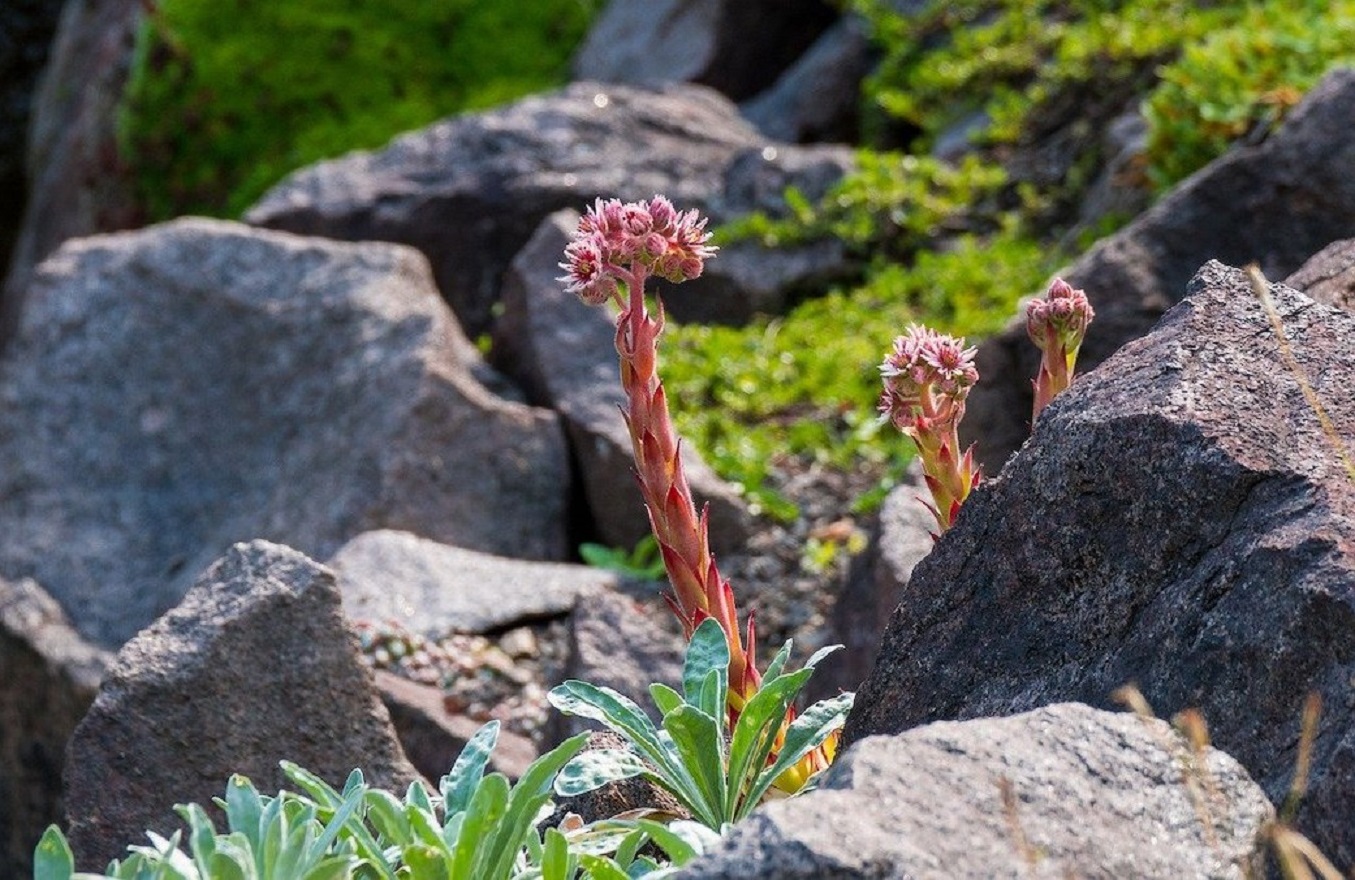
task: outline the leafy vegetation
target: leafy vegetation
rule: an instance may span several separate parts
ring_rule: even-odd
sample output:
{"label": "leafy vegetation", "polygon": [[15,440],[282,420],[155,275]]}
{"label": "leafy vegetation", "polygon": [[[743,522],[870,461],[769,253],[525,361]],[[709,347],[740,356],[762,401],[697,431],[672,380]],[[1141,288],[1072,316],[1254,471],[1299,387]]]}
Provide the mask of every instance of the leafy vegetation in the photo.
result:
{"label": "leafy vegetation", "polygon": [[[870,20],[885,58],[865,88],[868,139],[904,146],[908,152],[859,151],[859,169],[816,203],[790,191],[787,217],[753,215],[720,229],[723,239],[753,239],[773,247],[836,236],[861,260],[861,281],[744,328],[675,327],[665,352],[667,385],[684,404],[674,414],[675,423],[722,475],[741,484],[755,503],[775,515],[792,517],[796,509],[768,486],[776,464],[791,455],[843,468],[864,466],[897,473],[908,453],[893,433],[876,431],[872,406],[878,391],[877,362],[889,340],[914,320],[958,336],[980,337],[1003,326],[1020,298],[1037,290],[1055,269],[1092,241],[1131,218],[1113,215],[1067,235],[1082,193],[1103,161],[1100,130],[1138,100],[1151,127],[1143,177],[1160,191],[1207,163],[1239,138],[1267,133],[1327,69],[1355,62],[1355,2],[1192,3],[1185,0],[940,0],[905,16],[884,0],[853,0],[850,6]],[[970,154],[956,164],[939,161],[928,152],[967,130]],[[1050,143],[1061,149],[1052,172],[1032,172],[1023,156]]]}
{"label": "leafy vegetation", "polygon": [[542,0],[528,4],[481,3],[474,0],[351,0],[327,4],[285,0],[156,0],[138,39],[133,67],[120,115],[120,147],[137,172],[138,195],[152,220],[188,213],[237,216],[289,170],[350,150],[380,146],[396,134],[456,112],[486,107],[558,84],[566,77],[568,60],[598,6],[596,0]]}
{"label": "leafy vegetation", "polygon": [[1237,20],[1228,27],[1209,33],[1201,42],[1187,44],[1179,59],[1160,70],[1160,81],[1142,106],[1150,125],[1148,175],[1156,186],[1163,190],[1218,157],[1236,140],[1268,133],[1318,80],[1334,66],[1355,64],[1355,2],[1308,1],[1300,3],[1270,3],[1240,7]]}
{"label": "leafy vegetation", "polygon": [[650,693],[663,718],[660,730],[634,702],[613,690],[579,681],[567,681],[550,691],[549,701],[563,713],[599,721],[629,742],[633,749],[592,749],[578,755],[562,768],[554,786],[560,795],[575,796],[619,780],[641,776],[672,795],[699,823],[719,834],[754,810],[779,777],[840,730],[854,699],[850,692],[816,703],[782,729],[787,712],[811,675],[816,664],[839,646],[818,650],[798,672],[786,671],[792,644],[788,641],[769,664],[759,689],[744,705],[731,729],[726,703],[729,686],[730,649],[718,621],[708,618],[693,633],[687,647],[681,692],[662,684],[651,684]]}
{"label": "leafy vegetation", "polygon": [[[498,721],[484,725],[472,738],[434,794],[419,780],[411,785],[404,800],[369,786],[355,769],[340,792],[303,768],[284,761],[283,771],[300,792],[284,790],[274,796],[262,795],[248,779],[236,774],[217,803],[225,813],[228,831],[222,834],[199,804],[175,807],[189,828],[186,842],[178,831],[169,838],[148,831],[149,845],[131,846],[128,859],[111,862],[105,874],[75,873],[72,850],[59,828],[50,826],[34,852],[34,880],[82,880],[103,876],[134,880],[508,880],[571,880],[575,878],[662,877],[703,852],[714,837],[692,823],[677,822],[667,826],[641,819],[539,830],[558,771],[582,750],[587,735],[575,736],[534,761],[515,785],[500,773],[485,773],[497,737]],[[639,852],[650,839],[672,860],[666,867]]]}

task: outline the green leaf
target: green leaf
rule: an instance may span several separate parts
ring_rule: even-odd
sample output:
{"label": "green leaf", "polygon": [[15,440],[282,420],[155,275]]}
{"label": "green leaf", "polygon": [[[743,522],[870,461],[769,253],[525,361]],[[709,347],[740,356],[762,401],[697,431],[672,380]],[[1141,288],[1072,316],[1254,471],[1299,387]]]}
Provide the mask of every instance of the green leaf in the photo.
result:
{"label": "green leaf", "polygon": [[672,764],[670,757],[660,742],[657,728],[645,713],[632,701],[612,689],[574,680],[568,680],[549,691],[548,700],[561,712],[598,721],[625,738],[645,757],[661,770],[667,770],[674,775],[681,773]]}
{"label": "green leaf", "polygon": [[263,806],[262,799],[250,780],[242,775],[234,774],[228,782],[225,799],[225,808],[229,830],[243,834],[248,842],[251,853],[257,854],[261,847],[262,839],[261,835]]}
{"label": "green leaf", "polygon": [[450,874],[451,867],[441,850],[418,843],[409,843],[401,851],[402,860],[411,872],[408,876],[422,880],[426,878],[445,878],[454,876]]}
{"label": "green leaf", "polygon": [[555,828],[546,829],[541,865],[542,880],[569,880],[570,871],[568,842],[565,836]]}
{"label": "green leaf", "polygon": [[695,706],[685,705],[670,713],[664,718],[664,727],[670,735],[685,767],[695,782],[698,790],[688,793],[697,808],[697,817],[714,828],[719,828],[727,819],[723,811],[725,784],[725,769],[723,765],[724,746],[720,723],[716,719]]}
{"label": "green leaf", "polygon": [[525,771],[511,791],[504,817],[496,829],[490,850],[492,858],[489,862],[480,861],[481,876],[490,877],[507,876],[528,834],[534,834],[532,827],[539,810],[548,799],[552,784],[561,767],[571,760],[586,744],[588,734],[579,734],[534,761]]}
{"label": "green leaf", "polygon": [[350,776],[349,785],[345,786],[346,797],[344,802],[331,818],[322,832],[314,840],[307,849],[307,864],[318,864],[333,843],[356,816],[358,821],[351,823],[355,825],[361,824],[361,816],[358,811],[365,801],[366,788],[362,781],[362,775],[356,772],[357,784],[352,784],[354,778]]}
{"label": "green leaf", "polygon": [[189,827],[189,847],[199,871],[204,874],[209,874],[212,857],[215,853],[217,836],[215,827],[203,808],[196,803],[176,805],[175,810],[184,820]]}
{"label": "green leaf", "polygon": [[676,690],[664,684],[654,683],[649,686],[650,693],[654,703],[661,716],[667,714],[674,709],[683,704],[683,698]]}
{"label": "green leaf", "polygon": [[503,818],[507,810],[510,788],[507,778],[498,773],[490,773],[483,778],[472,796],[454,848],[450,877],[454,880],[478,880],[497,876],[484,869],[494,860],[495,854],[486,843],[491,831]]}
{"label": "green leaf", "polygon": [[748,702],[735,725],[730,744],[728,779],[724,816],[731,817],[739,815],[738,805],[745,792],[750,789],[751,779],[765,766],[789,706],[812,674],[812,669],[801,669],[794,673],[764,680],[761,687]]}
{"label": "green leaf", "polygon": [[303,876],[302,880],[347,880],[353,876],[356,860],[353,856],[331,856],[314,865]]}
{"label": "green leaf", "polygon": [[410,836],[409,821],[404,812],[404,805],[390,793],[379,789],[369,789],[365,794],[367,820],[385,843],[399,845],[408,841]]}
{"label": "green leaf", "polygon": [[730,658],[728,643],[724,632],[714,619],[708,618],[694,631],[688,644],[683,673],[683,685],[685,702],[692,705],[701,706],[700,697],[702,687],[711,671],[722,670],[727,677]]}
{"label": "green leaf", "polygon": [[763,682],[776,678],[781,675],[789,659],[792,648],[792,640],[787,640],[769,663],[763,675]]}
{"label": "green leaf", "polygon": [[605,857],[588,854],[581,854],[579,858],[580,865],[588,872],[588,877],[594,880],[630,880],[629,875],[616,865],[614,861]]}
{"label": "green leaf", "polygon": [[[316,774],[290,761],[282,760],[279,764],[285,776],[305,792],[310,795],[317,805],[331,809],[337,809],[344,799],[342,795]],[[360,782],[361,776],[360,771],[354,770],[358,776]]]}
{"label": "green leaf", "polygon": [[43,834],[34,852],[34,880],[70,880],[74,870],[74,858],[68,843],[58,826],[50,824]]}
{"label": "green leaf", "polygon": [[577,755],[563,767],[555,778],[554,789],[560,796],[573,797],[594,790],[609,783],[641,775],[647,771],[646,765],[638,755],[627,749],[593,749],[584,751]]}
{"label": "green leaf", "polygon": [[774,764],[762,772],[756,779],[736,819],[741,819],[755,806],[778,776],[823,742],[832,732],[843,725],[854,701],[854,693],[845,693],[812,705],[788,727],[782,748]]}
{"label": "green leaf", "polygon": [[805,663],[803,668],[808,669],[812,669],[826,657],[845,647],[840,644],[823,647],[816,651]]}
{"label": "green leaf", "polygon": [[701,855],[714,842],[719,842],[720,835],[698,823],[678,821],[667,825],[649,820],[642,819],[637,821],[637,825],[646,832],[671,860],[674,865],[684,865]]}
{"label": "green leaf", "polygon": [[443,797],[444,815],[448,817],[467,808],[472,795],[484,774],[497,740],[501,722],[493,720],[481,727],[468,741],[449,772],[440,782],[440,789]]}

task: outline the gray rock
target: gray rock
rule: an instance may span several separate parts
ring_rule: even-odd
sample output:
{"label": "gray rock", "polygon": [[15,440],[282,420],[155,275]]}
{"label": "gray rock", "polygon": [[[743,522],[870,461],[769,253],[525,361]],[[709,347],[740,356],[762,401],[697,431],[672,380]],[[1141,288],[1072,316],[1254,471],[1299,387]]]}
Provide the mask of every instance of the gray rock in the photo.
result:
{"label": "gray rock", "polygon": [[359,657],[357,638],[345,625],[334,573],[290,548],[257,541],[234,546],[201,576],[183,602],[123,646],[107,674],[95,703],[72,737],[66,765],[67,815],[70,841],[79,865],[100,866],[124,853],[125,845],[143,842],[146,828],[166,834],[181,825],[171,806],[195,801],[205,806],[222,792],[231,773],[245,774],[265,793],[289,786],[277,762],[290,759],[339,787],[356,766],[374,786],[401,793],[418,776],[401,751],[369,673]]}
{"label": "gray rock", "polygon": [[1284,281],[1285,285],[1301,291],[1318,302],[1355,313],[1355,239],[1345,239],[1334,242],[1316,254]]}
{"label": "gray rock", "polygon": [[659,91],[585,82],[492,111],[453,118],[398,138],[378,153],[356,153],[295,172],[267,194],[245,215],[248,223],[340,239],[393,241],[410,244],[428,254],[441,290],[472,337],[488,329],[501,274],[544,216],[565,207],[582,208],[598,196],[640,199],[662,192],[681,208],[705,207],[721,189],[723,171],[735,151],[760,145],[761,139],[738,115],[735,107],[713,91],[695,86],[675,86]]}
{"label": "gray rock", "polygon": [[[1102,241],[1061,274],[1072,286],[1086,289],[1097,313],[1079,357],[1079,371],[1092,368],[1129,340],[1143,336],[1172,304],[1180,300],[1194,271],[1210,258],[1239,266],[1256,260],[1270,278],[1283,278],[1335,238],[1355,236],[1355,179],[1348,172],[1355,160],[1355,142],[1348,136],[1349,121],[1355,114],[1355,69],[1336,70],[1315,87],[1270,139],[1258,145],[1238,147],[1189,178],[1123,230]],[[961,439],[979,443],[979,457],[993,474],[1028,435],[1032,397],[1030,382],[1038,368],[1039,352],[1026,338],[1023,322],[1017,321],[981,346],[978,361],[982,379],[970,396]]]}
{"label": "gray rock", "polygon": [[567,615],[581,596],[591,595],[615,586],[618,578],[610,572],[579,565],[519,560],[490,555],[443,544],[405,532],[382,530],[363,533],[348,542],[326,563],[338,573],[346,614],[353,620],[392,621],[433,641],[454,633],[488,633],[520,623]]}
{"label": "gray rock", "polygon": [[[1273,811],[1263,792],[1230,756],[1210,748],[1202,771],[1182,770],[1194,757],[1164,722],[1099,711],[1080,704],[1059,704],[1013,717],[935,723],[894,737],[867,737],[839,758],[815,793],[765,806],[736,828],[717,850],[677,874],[684,880],[751,878],[842,880],[846,878],[1086,878],[1240,878],[1256,876],[1263,863],[1254,837]],[[1010,783],[1015,811],[1003,807],[1002,779]]]}
{"label": "gray rock", "polygon": [[57,603],[30,579],[13,583],[0,580],[0,875],[8,877],[31,876],[33,851],[46,826],[63,818],[62,773],[67,742],[93,700],[111,656],[88,644],[72,629]]}
{"label": "gray rock", "polygon": [[[560,680],[576,679],[611,688],[635,701],[657,721],[661,720],[649,697],[649,685],[658,682],[674,687],[680,686],[686,645],[675,617],[666,609],[652,604],[644,605],[624,595],[607,593],[580,602],[571,619],[569,655]],[[585,730],[595,729],[598,724],[553,711],[548,720],[547,741],[557,742]]]}
{"label": "gray rock", "polygon": [[867,24],[858,15],[846,15],[821,35],[811,47],[768,88],[742,104],[741,111],[763,134],[775,140],[796,143],[820,141],[855,142],[858,136],[861,85],[872,65],[872,50]]}
{"label": "gray rock", "polygon": [[[746,197],[726,198],[726,188],[750,189],[749,177],[769,181],[792,169],[773,195],[777,204],[787,182],[817,192],[822,178],[842,176],[842,150],[830,158],[820,151],[806,159],[793,147],[780,147],[759,163],[745,158],[737,171],[732,168],[741,156],[762,156],[766,143],[727,100],[708,89],[687,85],[654,90],[585,82],[488,112],[460,116],[398,138],[380,152],[354,154],[293,173],[247,213],[249,223],[345,240],[383,240],[411,244],[429,256],[439,287],[472,337],[489,331],[503,273],[546,215],[563,208],[583,209],[597,197],[647,199],[661,192],[682,209],[701,209],[719,220],[753,208]],[[730,309],[745,317],[766,303],[731,305],[684,284],[667,301],[673,315],[683,320],[730,319]],[[769,252],[764,267],[779,273],[781,284],[805,270],[802,255]],[[778,269],[787,260],[799,269]]]}
{"label": "gray rock", "polygon": [[141,0],[102,0],[98,2],[73,2],[64,6],[45,69],[32,100],[27,158],[28,198],[0,297],[0,348],[4,347],[18,326],[29,275],[33,268],[67,239],[131,227],[140,220],[130,178],[117,148],[117,118],[145,5]]}
{"label": "gray rock", "polygon": [[937,525],[934,517],[919,499],[931,500],[922,475],[919,459],[908,468],[907,479],[889,493],[880,509],[878,521],[865,551],[854,559],[841,593],[834,604],[831,618],[832,640],[846,648],[810,680],[809,689],[817,698],[826,698],[842,690],[855,691],[873,669],[882,637],[893,610],[903,597],[912,570],[932,549]]}
{"label": "gray rock", "polygon": [[747,98],[770,86],[781,72],[791,65],[837,17],[830,4],[817,0],[612,0],[598,17],[574,59],[574,78],[648,86],[679,82],[694,82],[710,86],[736,100]]}
{"label": "gray rock", "polygon": [[[577,467],[577,477],[587,503],[596,539],[609,546],[630,548],[651,531],[636,479],[631,441],[621,413],[626,400],[620,385],[614,322],[608,309],[587,306],[557,282],[559,257],[577,225],[578,215],[571,210],[550,215],[512,264],[504,283],[504,317],[496,329],[493,350],[494,362],[526,388],[533,403],[554,409],[563,421]],[[740,496],[702,461],[690,445],[682,449],[684,471],[698,504],[710,503],[711,536],[716,553],[732,552],[745,546],[753,522]]]}
{"label": "gray rock", "polygon": [[183,220],[146,230],[71,242],[37,271],[25,323],[0,366],[0,459],[10,464],[0,473],[0,577],[34,577],[61,603],[81,633],[110,648],[120,644],[184,596],[192,576],[236,541],[260,536],[287,542],[323,559],[362,531],[390,526],[481,551],[531,558],[563,558],[567,552],[564,517],[569,492],[567,450],[554,415],[496,397],[471,374],[487,371],[434,290],[425,260],[411,249],[373,243],[355,245],[303,239],[218,221]]}
{"label": "gray rock", "polygon": [[[392,726],[404,752],[415,768],[429,781],[436,784],[451,769],[468,742],[482,726],[481,722],[446,710],[441,689],[412,681],[389,672],[378,670],[375,674],[375,682],[382,700],[390,715]],[[527,738],[501,727],[489,763],[491,770],[501,772],[511,780],[519,779],[538,754],[537,747]]]}
{"label": "gray rock", "polygon": [[843,739],[900,731],[931,720],[1005,714],[1065,699],[1106,706],[1114,689],[1133,681],[1164,715],[1197,705],[1204,713],[1218,746],[1238,758],[1273,798],[1283,798],[1293,773],[1298,722],[1306,692],[1319,691],[1327,707],[1314,749],[1312,786],[1298,823],[1339,865],[1355,863],[1355,710],[1349,685],[1355,672],[1355,486],[1342,445],[1355,434],[1355,315],[1325,307],[1276,284],[1271,290],[1300,368],[1310,377],[1335,430],[1329,436],[1306,400],[1243,273],[1211,261],[1192,281],[1187,299],[1170,311],[1151,334],[1130,344],[1055,399],[1003,474],[972,493],[954,525],[914,571],[889,624],[874,672],[861,689]]}

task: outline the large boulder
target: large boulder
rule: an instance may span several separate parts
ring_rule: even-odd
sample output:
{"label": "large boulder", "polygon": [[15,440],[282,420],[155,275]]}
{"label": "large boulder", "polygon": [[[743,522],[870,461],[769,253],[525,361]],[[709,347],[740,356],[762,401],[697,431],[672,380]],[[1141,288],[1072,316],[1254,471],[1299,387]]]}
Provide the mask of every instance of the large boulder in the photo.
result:
{"label": "large boulder", "polygon": [[46,826],[63,818],[62,773],[67,742],[93,700],[111,656],[85,642],[69,624],[58,604],[30,579],[12,583],[0,579],[0,844],[0,875],[8,877],[31,876],[33,851]]}
{"label": "large boulder", "polygon": [[[565,210],[548,217],[512,264],[504,284],[504,317],[495,329],[493,361],[522,385],[533,403],[555,410],[562,418],[578,470],[578,479],[588,507],[595,539],[610,546],[631,548],[649,532],[649,523],[634,474],[632,443],[622,415],[626,398],[620,386],[615,322],[609,309],[586,306],[577,296],[565,292],[558,280],[560,256],[580,220],[576,212]],[[682,450],[684,472],[699,504],[710,505],[710,532],[716,553],[733,552],[745,547],[753,520],[738,493],[719,479],[689,445]]]}
{"label": "large boulder", "polygon": [[32,99],[27,148],[27,201],[0,296],[0,347],[4,346],[18,325],[30,271],[67,239],[135,226],[140,220],[130,176],[120,156],[117,141],[118,112],[132,63],[136,35],[147,9],[143,0],[104,0],[65,3],[44,72]]}
{"label": "large boulder", "polygon": [[341,547],[326,563],[338,573],[346,612],[351,619],[393,623],[434,641],[452,633],[484,633],[501,630],[517,624],[568,615],[581,597],[594,595],[617,585],[617,575],[601,569],[569,564],[510,559],[443,544],[405,532],[382,530],[362,533]]}
{"label": "large boulder", "polygon": [[838,17],[831,4],[822,0],[612,0],[601,12],[572,63],[576,78],[648,86],[679,82],[695,82],[712,87],[738,101],[764,90],[812,44]]}
{"label": "large boulder", "polygon": [[[1116,688],[1133,681],[1160,712],[1201,708],[1219,746],[1238,758],[1274,799],[1284,797],[1294,770],[1296,737],[1305,694],[1317,690],[1327,701],[1312,760],[1312,784],[1298,823],[1340,865],[1355,861],[1355,706],[1350,697],[1355,668],[1355,473],[1346,444],[1355,433],[1355,315],[1328,308],[1277,284],[1270,289],[1290,344],[1280,344],[1244,273],[1211,261],[1190,283],[1187,296],[1149,335],[1129,344],[1094,372],[1081,377],[1042,414],[1033,436],[997,479],[984,483],[969,497],[956,522],[903,585],[873,673],[861,689],[844,734],[846,743],[936,720],[1006,714],[1065,699],[1106,706]],[[1307,376],[1331,425],[1324,428],[1297,374]]]}
{"label": "large boulder", "polygon": [[99,866],[124,853],[127,844],[142,843],[147,828],[167,835],[181,824],[172,808],[175,803],[196,802],[208,807],[234,772],[248,776],[262,792],[292,786],[282,774],[278,761],[292,760],[339,788],[353,768],[361,768],[370,784],[399,793],[419,776],[402,753],[371,677],[359,656],[357,637],[346,627],[334,573],[288,547],[256,541],[235,546],[202,575],[182,603],[122,647],[109,670],[92,708],[76,730],[66,759],[68,835],[80,865]]}
{"label": "large boulder", "polygon": [[310,240],[219,221],[182,220],[149,229],[71,242],[36,271],[23,327],[0,364],[0,461],[0,577],[33,577],[60,602],[83,635],[114,648],[180,600],[194,575],[235,541],[261,537],[285,542],[323,559],[362,531],[389,526],[480,551],[529,558],[565,557],[568,462],[562,432],[553,414],[499,398],[475,377],[493,378],[438,296],[422,256],[410,249],[377,243],[349,244]]}
{"label": "large boulder", "polygon": [[1164,722],[1063,703],[1009,718],[937,723],[894,737],[870,737],[856,744],[833,764],[816,791],[795,799],[768,804],[738,825],[715,851],[678,872],[682,880],[898,878],[1065,878],[1243,878],[1257,876],[1263,862],[1255,836],[1273,812],[1263,793],[1231,757],[1210,748],[1200,763]]}
{"label": "large boulder", "polygon": [[1355,239],[1344,239],[1333,243],[1316,254],[1284,281],[1285,285],[1303,292],[1318,302],[1355,313]]}
{"label": "large boulder", "polygon": [[[1167,309],[1184,295],[1186,285],[1198,267],[1212,258],[1235,265],[1257,261],[1270,278],[1283,278],[1334,239],[1355,236],[1355,179],[1348,171],[1355,163],[1355,141],[1348,136],[1349,120],[1355,116],[1355,69],[1333,71],[1315,87],[1276,133],[1259,145],[1237,147],[1184,182],[1123,230],[1100,242],[1061,274],[1071,285],[1086,290],[1097,312],[1079,357],[1079,370],[1094,367],[1127,341],[1144,335]],[[1018,321],[980,346],[977,362],[982,379],[970,395],[962,440],[978,442],[979,455],[989,473],[994,473],[1028,435],[1032,400],[1030,381],[1038,369],[1039,353],[1026,337],[1024,322]]]}
{"label": "large boulder", "polygon": [[[456,117],[399,137],[381,151],[356,153],[295,172],[264,196],[246,215],[248,223],[345,240],[382,240],[411,244],[429,256],[440,289],[472,337],[489,330],[503,272],[543,219],[560,208],[582,208],[598,196],[645,200],[661,192],[682,209],[698,208],[720,219],[757,206],[725,197],[726,179],[739,157],[762,157],[766,142],[722,95],[690,84],[651,89],[583,82],[491,111]],[[728,316],[709,309],[729,307],[720,299],[684,289],[670,303],[678,315],[698,319]],[[787,183],[809,174],[805,188],[811,197],[822,189],[819,178],[840,176],[845,163],[833,153],[836,172],[819,162]],[[794,147],[771,152],[760,163],[777,169],[796,158]],[[774,268],[786,260],[804,262],[800,252],[767,256]]]}
{"label": "large boulder", "polygon": [[862,82],[869,73],[874,60],[868,24],[858,15],[846,15],[826,31],[766,90],[741,103],[741,111],[762,133],[774,140],[795,143],[826,141],[845,143],[856,141],[858,136]]}

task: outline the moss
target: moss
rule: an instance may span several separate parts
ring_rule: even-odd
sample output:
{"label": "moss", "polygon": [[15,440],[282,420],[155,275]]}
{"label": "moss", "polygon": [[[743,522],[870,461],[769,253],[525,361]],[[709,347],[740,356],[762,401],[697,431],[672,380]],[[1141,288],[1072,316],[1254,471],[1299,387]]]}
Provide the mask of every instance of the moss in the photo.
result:
{"label": "moss", "polygon": [[483,3],[472,0],[335,0],[159,0],[142,30],[120,120],[120,146],[136,172],[139,196],[153,220],[185,213],[237,216],[289,170],[354,149],[378,147],[396,134],[456,112],[486,107],[558,84],[566,78],[568,61],[594,13],[597,0],[541,0],[528,4]]}

